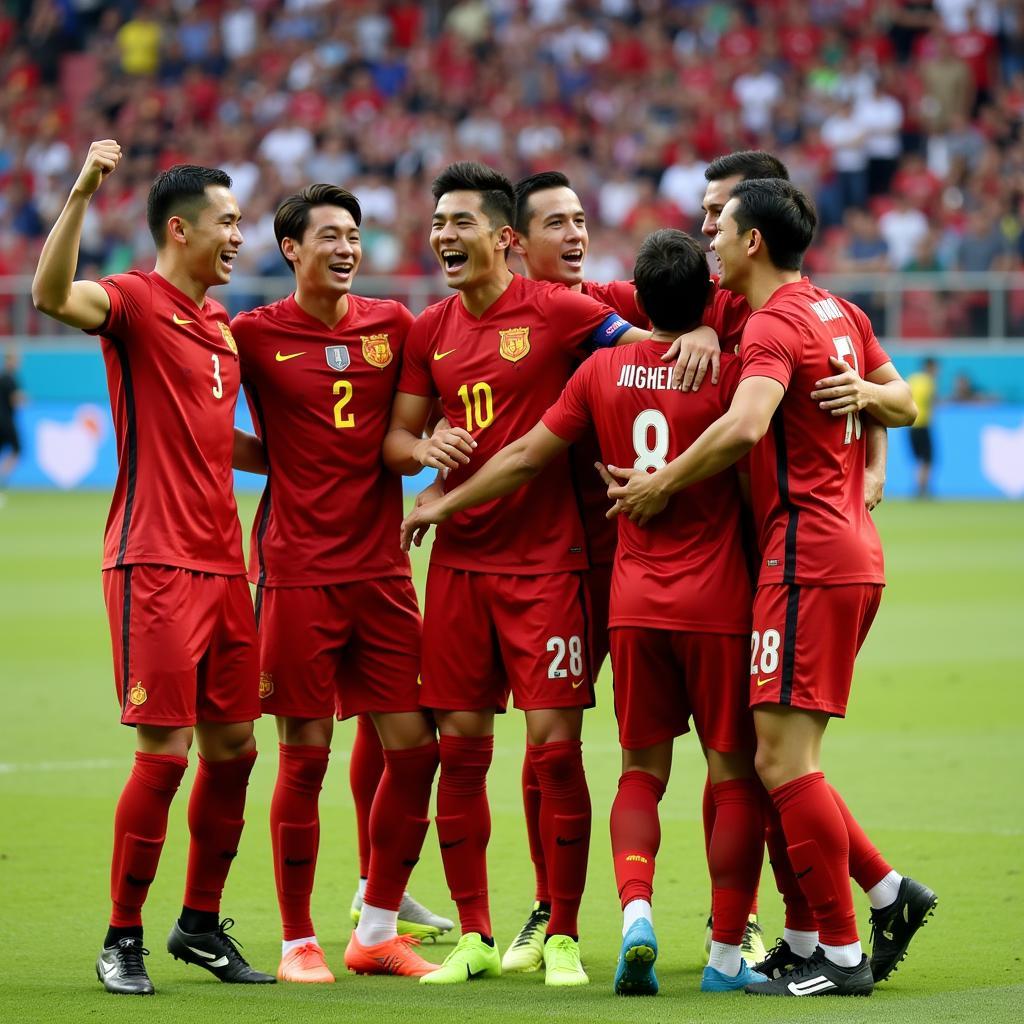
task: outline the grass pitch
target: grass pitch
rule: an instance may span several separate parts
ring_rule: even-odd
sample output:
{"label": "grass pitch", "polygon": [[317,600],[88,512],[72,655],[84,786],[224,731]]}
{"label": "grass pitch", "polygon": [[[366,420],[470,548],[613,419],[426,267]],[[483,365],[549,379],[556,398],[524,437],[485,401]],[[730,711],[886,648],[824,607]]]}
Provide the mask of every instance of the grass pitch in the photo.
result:
{"label": "grass pitch", "polygon": [[[0,885],[5,957],[0,983],[0,1017],[5,1021],[312,1021],[333,1020],[430,1021],[457,1016],[470,1021],[795,1021],[1004,1022],[1024,1020],[1024,877],[1024,809],[1020,781],[1024,669],[1024,517],[1019,504],[891,504],[879,509],[890,583],[877,621],[859,661],[849,720],[830,726],[825,769],[894,867],[927,882],[940,896],[938,911],[897,973],[868,1000],[779,1001],[698,993],[704,925],[709,899],[699,813],[703,768],[692,737],[678,742],[675,775],[662,806],[663,842],[656,881],[655,910],[662,994],[655,999],[620,1000],[610,990],[620,933],[606,822],[619,770],[607,670],[599,685],[599,708],[587,715],[585,752],[595,814],[590,873],[580,926],[591,986],[570,992],[545,989],[541,973],[430,991],[406,979],[362,979],[344,974],[341,956],[349,933],[348,908],[356,880],[354,825],[346,772],[351,725],[340,726],[321,805],[323,838],[313,910],[319,936],[339,977],[335,986],[230,987],[168,958],[163,941],[180,904],[187,840],[185,813],[188,775],[172,810],[166,849],[146,908],[148,967],[159,994],[150,1000],[109,997],[94,978],[93,963],[106,925],[111,815],[130,763],[133,736],[118,724],[98,567],[107,495],[14,493],[0,513]],[[279,957],[279,929],[266,820],[276,761],[273,722],[256,725],[261,754],[250,785],[246,832],[223,902],[254,966],[273,972]],[[512,938],[529,909],[533,891],[518,785],[524,730],[520,714],[501,718],[489,784],[494,828],[489,860],[494,926],[502,947]],[[419,899],[453,916],[432,831],[410,888]],[[780,903],[766,867],[760,912],[769,943],[782,930]],[[452,945],[424,946],[426,957],[440,961]],[[867,941],[867,902],[857,893],[863,940]],[[425,555],[415,562],[421,585]]]}

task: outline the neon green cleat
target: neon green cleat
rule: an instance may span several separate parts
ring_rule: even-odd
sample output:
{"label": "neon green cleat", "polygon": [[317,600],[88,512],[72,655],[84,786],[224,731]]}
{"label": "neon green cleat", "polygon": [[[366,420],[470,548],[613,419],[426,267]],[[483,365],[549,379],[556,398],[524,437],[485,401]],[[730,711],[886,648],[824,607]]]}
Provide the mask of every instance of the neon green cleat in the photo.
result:
{"label": "neon green cleat", "polygon": [[748,920],[741,943],[741,954],[744,960],[752,967],[767,959],[767,952],[763,939],[763,933],[756,914],[750,914]]}
{"label": "neon green cleat", "polygon": [[582,965],[579,942],[566,935],[552,935],[544,943],[545,985],[563,987],[581,986],[589,984],[589,979]]}
{"label": "neon green cleat", "polygon": [[479,933],[472,932],[462,935],[454,950],[448,955],[437,970],[423,976],[419,980],[421,984],[457,984],[487,977],[500,977],[502,971],[497,946],[485,943]]}
{"label": "neon green cleat", "polygon": [[537,971],[544,964],[544,943],[547,925],[550,919],[550,912],[541,908],[540,903],[535,902],[529,918],[503,956],[501,964],[504,973],[525,973]]}
{"label": "neon green cleat", "polygon": [[[398,935],[410,935],[422,941],[429,940],[436,941],[438,937],[454,928],[454,922],[435,914],[419,903],[406,892],[399,907],[399,917],[397,923]],[[350,916],[354,925],[358,925],[361,915],[363,901],[357,890],[353,898],[350,909]]]}

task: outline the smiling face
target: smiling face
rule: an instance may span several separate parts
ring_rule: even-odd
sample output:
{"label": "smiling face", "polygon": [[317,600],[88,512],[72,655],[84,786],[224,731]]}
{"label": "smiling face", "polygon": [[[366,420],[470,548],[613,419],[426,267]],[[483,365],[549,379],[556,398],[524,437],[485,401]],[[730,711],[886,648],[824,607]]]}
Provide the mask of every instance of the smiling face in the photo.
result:
{"label": "smiling face", "polygon": [[444,272],[447,284],[451,288],[462,291],[486,285],[489,280],[502,277],[507,271],[505,253],[511,243],[512,231],[509,224],[494,226],[482,206],[482,196],[479,192],[458,190],[443,194],[438,201],[432,220],[430,236],[430,245]]}
{"label": "smiling face", "polygon": [[307,226],[300,241],[286,236],[281,243],[282,252],[295,271],[297,291],[304,294],[341,297],[349,292],[361,261],[361,245],[359,228],[349,210],[336,205],[319,205],[309,209]]}
{"label": "smiling face", "polygon": [[206,203],[202,205],[191,219],[178,216],[172,217],[168,223],[169,233],[177,237],[180,232],[186,246],[185,257],[188,273],[196,281],[207,288],[229,282],[234,261],[244,240],[239,228],[241,216],[237,202],[228,188],[220,185],[210,185],[205,188]]}
{"label": "smiling face", "polygon": [[527,231],[516,236],[515,249],[523,259],[530,279],[564,283],[571,287],[584,281],[584,264],[589,244],[589,239],[584,212],[578,196],[568,186],[538,190],[529,196]]}
{"label": "smiling face", "polygon": [[740,234],[734,215],[739,201],[730,198],[717,217],[717,233],[712,241],[711,248],[716,257],[720,286],[735,292],[742,292],[744,283],[747,278],[751,262],[748,250],[750,241],[751,232]]}
{"label": "smiling face", "polygon": [[702,204],[704,216],[701,232],[710,239],[715,239],[719,217],[729,198],[731,191],[743,178],[739,175],[734,175],[727,178],[708,182]]}

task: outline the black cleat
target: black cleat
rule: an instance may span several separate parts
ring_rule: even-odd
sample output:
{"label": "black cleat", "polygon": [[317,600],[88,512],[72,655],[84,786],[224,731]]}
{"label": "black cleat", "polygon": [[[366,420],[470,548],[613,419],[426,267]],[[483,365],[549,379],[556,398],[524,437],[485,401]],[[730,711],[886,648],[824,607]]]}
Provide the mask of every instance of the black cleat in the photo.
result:
{"label": "black cleat", "polygon": [[746,986],[745,993],[753,995],[794,997],[811,996],[869,996],[873,989],[873,978],[867,957],[863,955],[858,966],[850,968],[841,967],[828,961],[820,945],[813,955],[796,968],[775,979]]}
{"label": "black cleat", "polygon": [[236,948],[241,944],[233,937],[226,934],[235,922],[229,918],[225,918],[214,931],[195,934],[185,932],[176,921],[168,937],[167,947],[174,959],[205,968],[222,982],[237,984],[275,984],[275,976],[254,971]]}
{"label": "black cleat", "polygon": [[137,995],[153,995],[155,991],[144,964],[143,957],[150,952],[143,947],[141,938],[125,937],[120,939],[115,946],[103,948],[96,961],[97,978],[102,982],[106,991],[114,994]]}
{"label": "black cleat", "polygon": [[897,964],[905,958],[910,942],[918,930],[927,923],[937,904],[937,896],[931,889],[908,877],[904,877],[900,884],[899,894],[895,902],[888,907],[871,911],[871,934],[872,950],[870,964],[875,983],[885,981],[897,968]]}
{"label": "black cleat", "polygon": [[797,955],[785,939],[779,938],[774,946],[768,951],[765,959],[753,966],[754,970],[770,979],[775,979],[786,973],[791,971],[807,962],[807,958]]}

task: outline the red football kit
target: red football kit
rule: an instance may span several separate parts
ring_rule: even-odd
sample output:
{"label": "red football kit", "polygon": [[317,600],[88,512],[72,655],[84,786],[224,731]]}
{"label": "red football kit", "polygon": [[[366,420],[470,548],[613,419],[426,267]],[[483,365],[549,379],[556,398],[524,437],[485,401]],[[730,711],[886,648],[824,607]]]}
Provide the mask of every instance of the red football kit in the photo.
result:
{"label": "red football kit", "polygon": [[818,380],[834,374],[828,358],[837,355],[865,377],[889,361],[862,310],[803,279],[779,288],[762,308],[750,315],[741,343],[742,377],[770,377],[787,388],[769,430],[750,455],[752,497],[761,555],[750,666],[752,703],[780,703],[843,715],[847,704],[854,659],[877,609],[884,577],[881,543],[863,499],[865,444],[860,416],[832,417],[808,397]]}
{"label": "red football kit", "polygon": [[[588,567],[583,528],[566,458],[559,458],[516,493],[457,514],[438,528],[432,551],[425,605],[422,702],[425,706],[452,709],[504,708],[510,684],[514,689],[516,707],[527,709],[592,704],[586,596],[578,578]],[[410,333],[398,390],[419,396],[439,396],[446,421],[469,430],[477,443],[470,465],[451,470],[445,486],[452,489],[511,441],[525,434],[557,398],[573,370],[593,346],[610,345],[631,326],[607,306],[557,284],[530,281],[516,274],[505,292],[478,319],[467,311],[458,294],[430,307],[419,316]],[[519,603],[520,591],[524,601],[544,602],[535,615],[518,619],[507,611],[511,603]],[[480,597],[468,600],[480,628],[465,628],[466,606],[448,596],[456,591],[462,601],[479,586]]]}
{"label": "red football kit", "polygon": [[238,344],[246,395],[268,458],[268,481],[252,527],[250,577],[258,586],[257,606],[260,640],[260,689],[264,710],[278,715],[311,718],[418,709],[420,621],[408,559],[397,544],[403,511],[401,478],[384,468],[381,453],[403,349],[413,316],[401,303],[349,295],[346,314],[332,329],[303,310],[293,296],[237,316],[231,324]]}
{"label": "red football kit", "polygon": [[113,275],[100,282],[111,302],[105,323],[93,333],[100,334],[116,434],[119,468],[104,540],[104,589],[114,653],[115,675],[124,723],[189,726],[197,720],[246,721],[259,717],[254,619],[246,582],[232,472],[234,412],[239,388],[239,360],[223,306],[208,297],[201,308],[156,272]]}
{"label": "red football kit", "polygon": [[[620,516],[609,616],[616,709],[622,745],[628,749],[644,748],[687,731],[691,713],[704,743],[717,750],[734,750],[749,745],[751,737],[746,701],[747,636],[750,626],[751,587],[741,540],[739,488],[732,470],[696,484],[643,529]],[[662,361],[666,343],[645,342],[595,354],[577,370],[556,404],[542,417],[547,428],[569,442],[595,427],[602,452],[611,464],[653,470],[679,455],[728,407],[739,376],[739,360],[726,353],[718,386],[684,393],[672,388],[672,365]]]}

